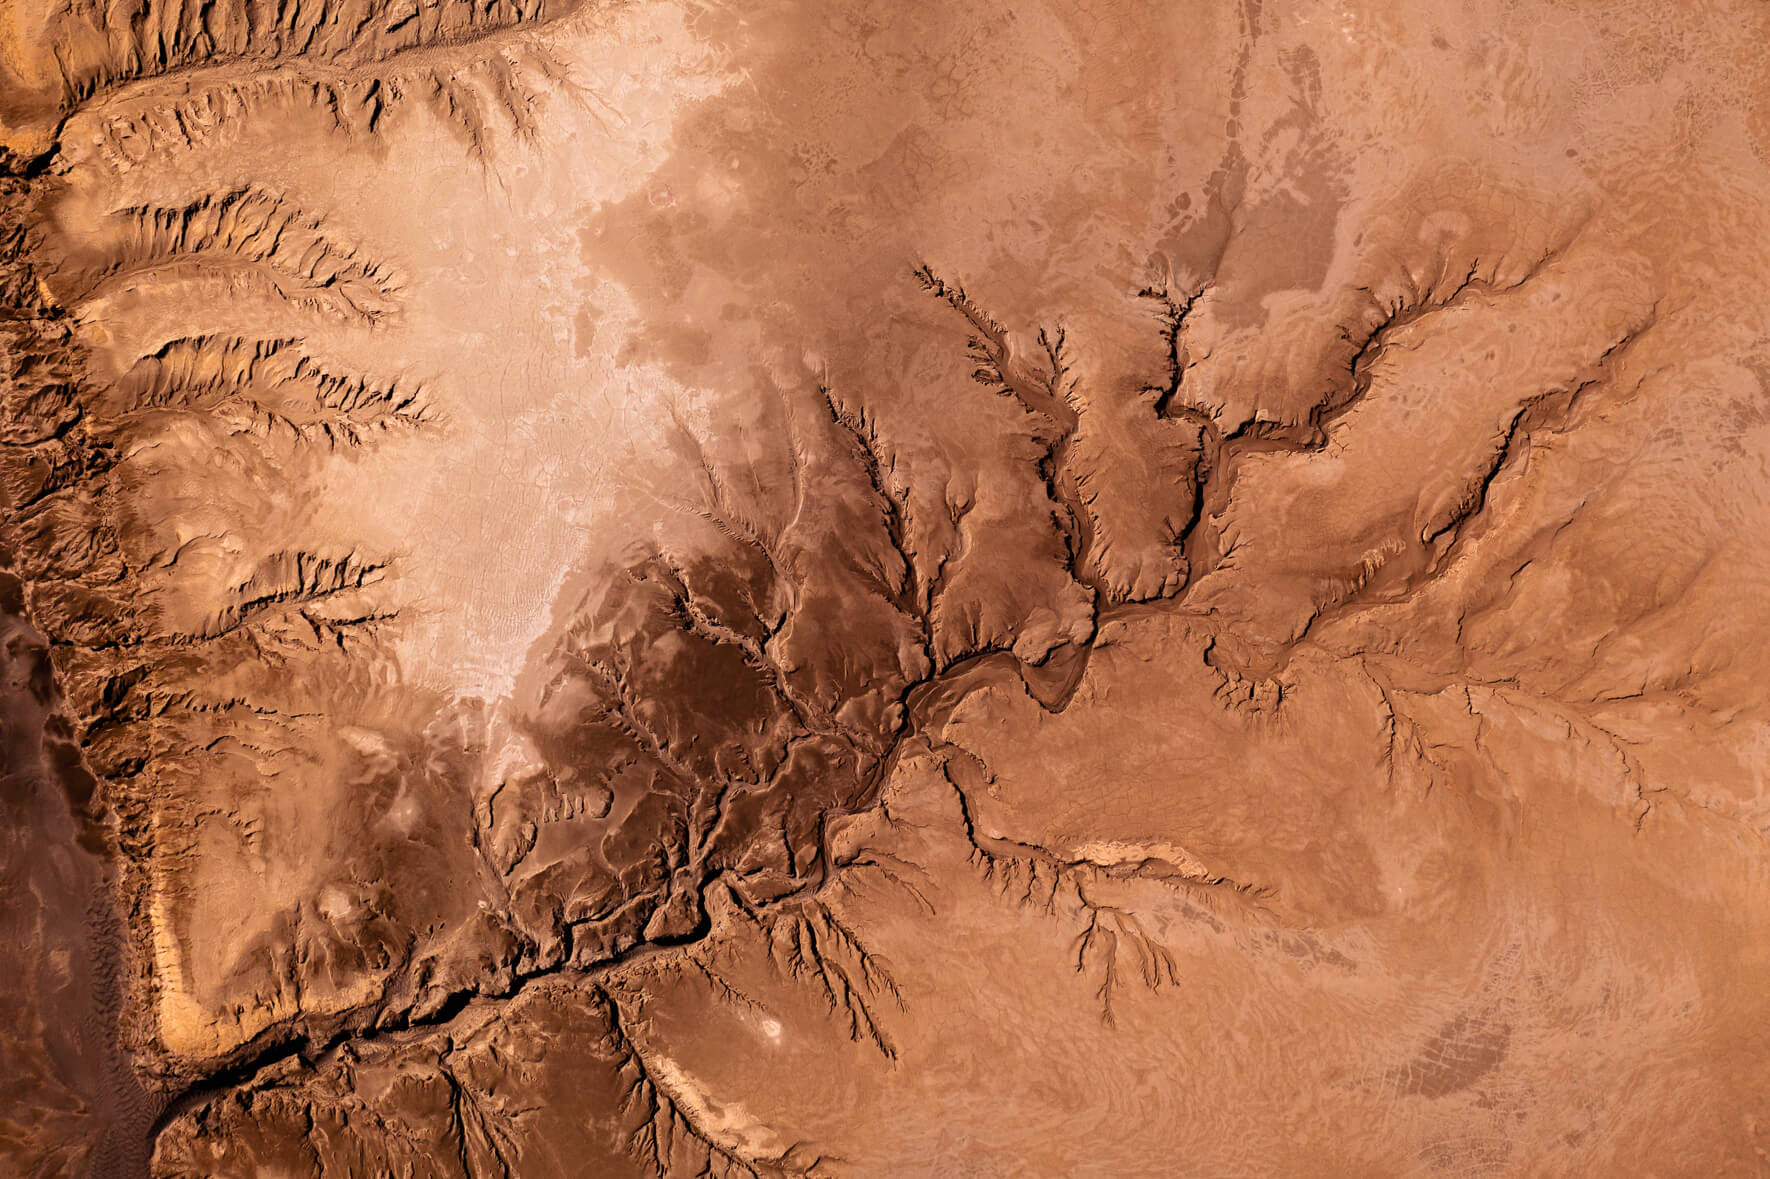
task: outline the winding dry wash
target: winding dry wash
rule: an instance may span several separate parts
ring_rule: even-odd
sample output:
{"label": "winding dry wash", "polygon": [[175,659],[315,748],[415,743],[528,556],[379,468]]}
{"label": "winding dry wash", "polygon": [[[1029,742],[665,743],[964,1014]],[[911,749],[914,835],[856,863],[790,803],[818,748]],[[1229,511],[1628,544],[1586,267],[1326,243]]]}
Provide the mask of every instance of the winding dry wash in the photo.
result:
{"label": "winding dry wash", "polygon": [[1661,1176],[1770,1176],[1770,8],[1755,0],[1182,0],[106,0],[0,0],[0,1175],[178,1177]]}

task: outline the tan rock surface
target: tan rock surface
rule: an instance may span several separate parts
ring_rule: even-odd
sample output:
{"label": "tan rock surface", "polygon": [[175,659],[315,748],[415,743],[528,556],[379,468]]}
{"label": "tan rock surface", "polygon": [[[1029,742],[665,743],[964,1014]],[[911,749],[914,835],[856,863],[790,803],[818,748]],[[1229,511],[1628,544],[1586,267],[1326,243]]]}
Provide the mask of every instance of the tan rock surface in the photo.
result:
{"label": "tan rock surface", "polygon": [[15,0],[0,12],[0,591],[6,838],[0,955],[14,992],[0,1025],[0,1170],[27,1176],[1770,1175],[1770,556],[1770,12],[1758,5],[999,2],[196,3]]}

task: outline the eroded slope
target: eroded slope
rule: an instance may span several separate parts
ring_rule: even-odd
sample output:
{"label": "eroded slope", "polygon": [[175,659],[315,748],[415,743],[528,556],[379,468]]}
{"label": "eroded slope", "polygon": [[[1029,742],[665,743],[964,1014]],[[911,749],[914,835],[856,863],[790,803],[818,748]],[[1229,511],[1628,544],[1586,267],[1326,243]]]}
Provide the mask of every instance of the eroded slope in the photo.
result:
{"label": "eroded slope", "polygon": [[1758,14],[1427,9],[1018,5],[968,11],[857,5],[196,13],[55,10],[24,33],[8,202],[7,585],[15,585],[8,805],[48,839],[15,924],[35,1003],[4,1041],[24,1076],[10,1155],[79,1172],[231,1174],[1208,1174],[1751,1173],[1763,1160],[1767,856],[1761,679],[1766,351],[1766,124]]}

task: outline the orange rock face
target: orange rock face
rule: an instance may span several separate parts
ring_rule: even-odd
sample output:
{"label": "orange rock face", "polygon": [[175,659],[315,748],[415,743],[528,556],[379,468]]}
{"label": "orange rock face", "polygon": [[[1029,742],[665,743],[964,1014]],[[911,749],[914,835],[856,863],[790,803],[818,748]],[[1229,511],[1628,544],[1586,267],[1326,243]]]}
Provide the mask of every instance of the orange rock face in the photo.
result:
{"label": "orange rock face", "polygon": [[0,754],[2,758],[0,1172],[39,1176],[1739,1176],[1770,1174],[1770,75],[1770,12],[1760,4],[1197,2],[708,2],[16,0],[0,17]]}

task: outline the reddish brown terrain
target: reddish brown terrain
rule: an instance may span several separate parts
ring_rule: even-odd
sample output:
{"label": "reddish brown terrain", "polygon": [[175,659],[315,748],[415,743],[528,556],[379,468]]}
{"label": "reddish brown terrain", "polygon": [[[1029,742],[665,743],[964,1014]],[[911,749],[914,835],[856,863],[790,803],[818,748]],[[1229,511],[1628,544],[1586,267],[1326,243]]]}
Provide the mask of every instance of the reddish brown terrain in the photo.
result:
{"label": "reddish brown terrain", "polygon": [[1755,0],[1601,3],[1546,0],[978,0],[0,0],[0,1175],[158,1177],[1683,1176],[1770,1176],[1770,8]]}

